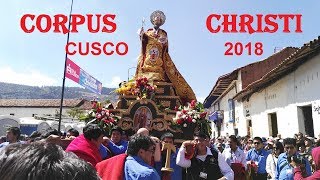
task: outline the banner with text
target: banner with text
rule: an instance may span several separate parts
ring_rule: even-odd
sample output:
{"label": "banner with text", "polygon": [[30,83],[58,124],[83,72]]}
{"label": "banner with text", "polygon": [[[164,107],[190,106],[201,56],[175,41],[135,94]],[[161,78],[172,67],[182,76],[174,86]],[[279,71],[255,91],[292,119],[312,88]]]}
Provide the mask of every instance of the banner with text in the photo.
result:
{"label": "banner with text", "polygon": [[76,64],[68,58],[67,61],[66,75],[65,76],[70,79],[93,92],[99,94],[101,94],[102,88],[102,83],[93,77],[82,69]]}

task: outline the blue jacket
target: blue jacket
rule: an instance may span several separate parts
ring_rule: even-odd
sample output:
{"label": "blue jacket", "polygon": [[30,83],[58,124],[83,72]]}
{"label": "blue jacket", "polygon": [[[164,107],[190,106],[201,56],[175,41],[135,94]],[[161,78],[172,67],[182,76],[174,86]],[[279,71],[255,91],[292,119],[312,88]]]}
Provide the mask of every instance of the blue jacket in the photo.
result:
{"label": "blue jacket", "polygon": [[[287,158],[287,153],[283,153],[279,155],[277,164],[276,166],[276,170],[275,175],[276,173],[275,179],[278,180],[294,180],[294,176],[293,171],[294,168],[288,163]],[[311,174],[311,168],[309,163],[307,159],[306,161],[306,171],[308,176],[312,175]]]}
{"label": "blue jacket", "polygon": [[[175,172],[171,173],[171,179],[174,180],[182,180],[182,168],[176,164],[177,153],[179,149],[178,150],[177,148],[176,153],[173,153],[172,151],[170,158],[171,156],[170,161],[170,166],[174,171]],[[163,162],[167,161],[166,160],[166,156],[161,156],[161,161],[155,163],[155,167],[157,171],[160,176],[162,175],[161,169],[163,166]]]}
{"label": "blue jacket", "polygon": [[114,144],[112,141],[109,141],[108,146],[109,150],[114,154],[112,155],[116,155],[121,154],[126,152],[128,146],[128,142],[123,140],[122,140],[118,143],[119,145]]}
{"label": "blue jacket", "polygon": [[258,162],[258,169],[257,173],[267,173],[266,170],[266,160],[269,154],[265,149],[261,149],[260,151],[256,151],[253,147],[253,149],[249,150],[246,157],[246,161],[253,161]]}
{"label": "blue jacket", "polygon": [[129,156],[126,158],[124,170],[125,180],[160,180],[160,176],[158,174],[155,169],[146,163],[138,156]]}

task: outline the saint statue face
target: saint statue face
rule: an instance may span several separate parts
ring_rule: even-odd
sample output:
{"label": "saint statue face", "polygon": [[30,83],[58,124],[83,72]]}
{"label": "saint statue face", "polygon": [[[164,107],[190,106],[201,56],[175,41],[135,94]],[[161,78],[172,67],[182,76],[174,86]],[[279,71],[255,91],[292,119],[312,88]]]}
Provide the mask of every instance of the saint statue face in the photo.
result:
{"label": "saint statue face", "polygon": [[161,18],[160,16],[156,16],[153,21],[153,23],[154,25],[159,27],[160,26],[162,25]]}

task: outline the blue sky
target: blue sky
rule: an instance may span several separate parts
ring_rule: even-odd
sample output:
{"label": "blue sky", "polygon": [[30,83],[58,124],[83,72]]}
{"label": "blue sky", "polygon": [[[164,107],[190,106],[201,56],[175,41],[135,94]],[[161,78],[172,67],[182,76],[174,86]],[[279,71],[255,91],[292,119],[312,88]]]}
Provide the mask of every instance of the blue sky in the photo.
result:
{"label": "blue sky", "polygon": [[[111,1],[103,0],[74,0],[73,13],[82,14],[116,14],[117,31],[111,34],[103,33],[92,34],[88,32],[84,25],[78,33],[70,33],[70,41],[79,42],[98,42],[103,43],[109,41],[116,43],[122,40],[128,44],[129,50],[125,56],[112,55],[88,56],[75,55],[69,57],[83,69],[102,82],[103,86],[116,87],[119,81],[127,79],[129,68],[136,66],[137,58],[140,51],[140,43],[137,31],[141,26],[142,17],[146,18],[145,29],[151,27],[149,16],[155,10],[162,10],[166,15],[166,23],[161,27],[168,32],[170,56],[181,73],[195,92],[200,102],[208,95],[219,76],[230,72],[237,68],[256,61],[262,60],[273,54],[274,48],[291,46],[299,47],[320,35],[319,15],[320,1],[316,0],[303,1],[297,0],[265,0],[261,1],[253,0],[190,0],[180,1],[164,0],[160,1],[134,0]],[[61,87],[65,53],[66,35],[52,32],[44,33],[35,32],[30,34],[24,33],[20,27],[20,18],[25,14],[48,14],[52,16],[56,14],[69,14],[71,0],[49,0],[45,1],[29,0],[12,0],[1,3],[0,12],[0,20],[1,24],[0,33],[0,81],[7,82],[40,86],[45,85],[57,85]],[[211,34],[206,27],[206,19],[211,13],[220,14],[302,14],[302,27],[303,33],[284,33],[279,30],[275,33],[259,33],[255,34],[239,33],[221,33]],[[264,53],[260,56],[251,55],[231,56],[224,56],[226,48],[224,44],[228,41],[232,42],[251,43],[262,42]],[[79,86],[67,78],[66,86]],[[134,70],[130,69],[129,76],[134,75]]]}

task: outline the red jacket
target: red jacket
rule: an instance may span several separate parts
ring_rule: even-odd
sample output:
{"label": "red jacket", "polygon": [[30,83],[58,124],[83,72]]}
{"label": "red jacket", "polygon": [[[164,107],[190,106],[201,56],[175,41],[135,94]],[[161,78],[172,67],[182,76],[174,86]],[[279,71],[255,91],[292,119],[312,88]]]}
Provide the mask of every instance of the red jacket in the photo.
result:
{"label": "red jacket", "polygon": [[85,138],[83,134],[73,140],[68,146],[66,150],[66,152],[71,152],[75,153],[78,157],[88,162],[89,162],[94,168],[98,162],[102,161],[101,155],[100,155],[98,147],[89,140]]}
{"label": "red jacket", "polygon": [[99,175],[103,180],[123,180],[124,178],[124,166],[127,155],[125,154],[121,154],[108,159],[104,160],[96,165],[96,168]]}

